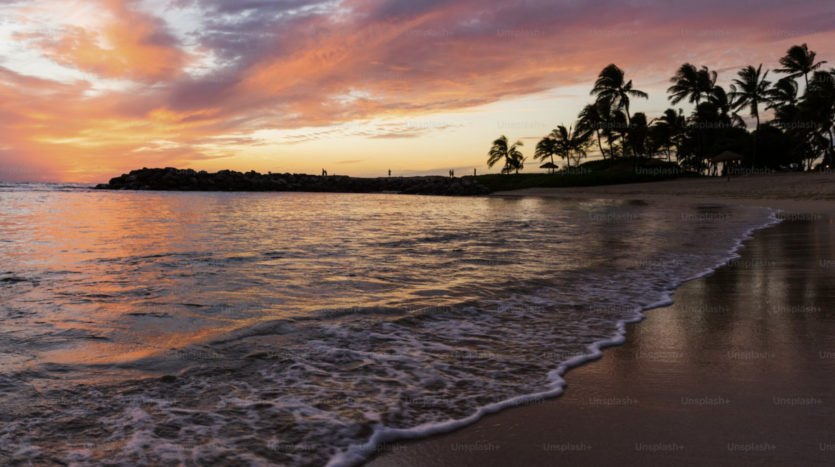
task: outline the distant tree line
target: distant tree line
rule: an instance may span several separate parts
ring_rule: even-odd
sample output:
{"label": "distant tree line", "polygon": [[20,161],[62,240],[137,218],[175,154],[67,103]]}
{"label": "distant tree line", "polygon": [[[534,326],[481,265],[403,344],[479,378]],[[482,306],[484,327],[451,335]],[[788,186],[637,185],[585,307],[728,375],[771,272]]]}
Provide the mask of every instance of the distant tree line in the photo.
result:
{"label": "distant tree line", "polygon": [[[803,44],[789,49],[774,72],[785,76],[774,82],[768,80],[769,70],[763,71],[761,66],[748,66],[739,71],[727,90],[716,84],[717,72],[687,62],[679,67],[667,92],[672,106],[685,100],[694,105],[694,110],[687,116],[682,109],[669,108],[658,118],[651,120],[642,112],[630,113],[631,99],[648,99],[648,94],[634,88],[631,80],[627,81],[623,70],[613,63],[601,71],[590,93],[596,99],[580,111],[576,122],[568,127],[560,125],[536,144],[534,160],[554,162],[554,156],[577,165],[595,146],[604,159],[616,163],[653,157],[677,162],[682,168],[701,174],[715,174],[719,167],[710,160],[726,150],[744,155],[743,166],[752,168],[810,170],[816,160],[821,159],[832,166],[835,129],[835,68],[821,69],[827,61],[816,61],[816,53]],[[494,141],[489,154],[488,167],[503,163],[502,173],[517,172],[523,168],[526,159],[519,150],[522,141],[510,145],[506,136]],[[740,112],[747,112],[756,122],[755,129],[749,133]],[[773,111],[771,121],[761,121],[763,113]]]}

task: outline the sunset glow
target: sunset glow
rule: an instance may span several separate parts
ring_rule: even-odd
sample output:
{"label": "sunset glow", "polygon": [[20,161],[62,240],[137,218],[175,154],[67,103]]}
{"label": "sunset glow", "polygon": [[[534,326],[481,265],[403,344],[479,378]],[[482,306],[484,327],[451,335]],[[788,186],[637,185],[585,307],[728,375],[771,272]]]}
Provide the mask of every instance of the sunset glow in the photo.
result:
{"label": "sunset glow", "polygon": [[635,103],[635,109],[655,118],[669,106],[665,91],[677,67],[687,61],[719,71],[719,84],[727,84],[740,68],[755,63],[771,69],[790,46],[804,42],[825,59],[835,57],[835,3],[817,0],[796,4],[767,0],[747,5],[743,3],[639,0],[627,2],[457,0],[412,2],[377,0],[247,2],[238,0],[40,1],[3,4],[0,37],[0,181],[99,182],[140,167],[175,167],[214,171],[221,169],[316,173],[325,167],[331,174],[377,176],[391,169],[394,174],[442,174],[449,170],[488,172],[484,162],[491,141],[502,134],[526,141],[525,154],[532,155],[534,142],[560,123],[571,124],[584,103],[597,73],[609,63],[617,63],[650,98]]}

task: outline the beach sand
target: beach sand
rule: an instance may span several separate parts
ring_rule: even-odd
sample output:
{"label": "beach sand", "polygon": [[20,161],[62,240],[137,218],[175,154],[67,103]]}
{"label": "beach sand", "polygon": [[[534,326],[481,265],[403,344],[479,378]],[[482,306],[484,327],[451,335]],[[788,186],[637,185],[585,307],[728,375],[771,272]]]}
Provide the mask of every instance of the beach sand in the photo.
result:
{"label": "beach sand", "polygon": [[535,188],[494,193],[492,196],[505,196],[522,197],[527,196],[561,198],[568,199],[576,198],[635,199],[662,201],[670,201],[716,203],[768,207],[793,212],[835,213],[835,173],[782,173],[778,174],[734,177],[729,181],[725,178],[680,179],[662,182],[573,188]]}
{"label": "beach sand", "polygon": [[[568,371],[565,378],[569,384],[563,396],[505,410],[454,432],[419,440],[401,441],[387,446],[367,465],[375,467],[426,466],[581,466],[628,465],[655,466],[835,466],[835,218],[822,214],[784,222],[756,232],[739,252],[742,257],[717,270],[714,274],[686,283],[674,293],[674,306],[648,311],[646,321],[628,327],[627,344],[607,349],[602,359]],[[714,186],[728,181],[700,180],[639,185],[563,190],[541,189],[560,193],[554,196],[649,199],[698,202],[748,201],[740,204],[767,205],[798,213],[829,212],[833,192],[832,177],[825,175],[806,186],[790,186],[809,175],[778,175],[749,180],[732,179],[733,189]],[[790,198],[789,204],[757,199],[754,195],[775,194],[768,187]]]}

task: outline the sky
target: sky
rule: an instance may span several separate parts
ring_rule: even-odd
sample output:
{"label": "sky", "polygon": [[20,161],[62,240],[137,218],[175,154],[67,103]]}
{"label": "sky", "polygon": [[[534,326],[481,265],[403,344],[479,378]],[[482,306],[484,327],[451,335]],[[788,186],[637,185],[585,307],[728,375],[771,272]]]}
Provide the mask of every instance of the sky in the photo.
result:
{"label": "sky", "polygon": [[588,95],[597,74],[611,62],[619,65],[636,88],[650,93],[650,99],[633,101],[630,111],[656,117],[670,106],[665,92],[676,69],[685,61],[719,71],[719,83],[727,85],[741,67],[761,64],[772,70],[790,46],[804,43],[835,67],[835,3],[830,0],[755,0],[335,0],[32,0],[23,2],[0,0],[0,181],[28,181],[105,183],[111,178],[141,167],[172,167],[214,171],[225,169],[300,173],[363,176],[445,174],[452,168],[459,175],[500,171],[485,167],[490,143],[500,135],[523,141],[527,172],[541,171],[532,159],[535,143],[559,124],[571,125],[582,106],[594,99]]}

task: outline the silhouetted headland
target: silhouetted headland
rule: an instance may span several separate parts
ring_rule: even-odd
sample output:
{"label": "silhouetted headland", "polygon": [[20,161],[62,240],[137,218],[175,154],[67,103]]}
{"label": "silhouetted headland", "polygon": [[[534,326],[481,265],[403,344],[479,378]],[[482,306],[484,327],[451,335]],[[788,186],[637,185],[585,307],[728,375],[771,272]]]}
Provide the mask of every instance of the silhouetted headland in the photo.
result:
{"label": "silhouetted headland", "polygon": [[227,170],[222,170],[216,173],[198,172],[191,169],[161,168],[143,168],[111,179],[108,184],[99,184],[94,188],[118,190],[183,191],[222,191],[277,192],[390,193],[448,196],[471,196],[488,194],[492,191],[471,177],[460,178],[438,176],[362,178],[343,176],[319,176],[303,174],[263,174],[253,171],[245,173]]}

